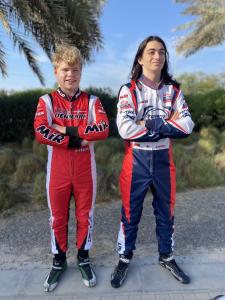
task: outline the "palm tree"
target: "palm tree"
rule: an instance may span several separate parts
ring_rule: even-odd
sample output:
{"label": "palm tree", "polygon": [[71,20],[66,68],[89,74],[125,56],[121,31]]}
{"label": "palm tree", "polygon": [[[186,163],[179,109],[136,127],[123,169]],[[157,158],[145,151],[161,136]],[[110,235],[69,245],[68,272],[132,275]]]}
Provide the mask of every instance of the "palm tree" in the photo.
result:
{"label": "palm tree", "polygon": [[180,26],[175,29],[178,30],[190,30],[186,37],[182,38],[178,43],[176,49],[178,53],[183,53],[186,57],[193,54],[199,50],[205,47],[209,47],[224,43],[225,37],[225,1],[223,0],[175,0],[176,3],[183,3],[189,5],[182,13],[185,15],[196,16],[196,18],[191,21]]}
{"label": "palm tree", "polygon": [[[19,51],[24,54],[29,65],[37,76],[42,84],[44,84],[44,78],[38,65],[35,57],[35,53],[30,46],[28,40],[33,37],[46,53],[50,59],[51,53],[55,48],[57,44],[63,43],[74,44],[80,49],[85,60],[89,61],[91,56],[91,52],[93,48],[99,49],[102,45],[102,39],[99,27],[98,20],[104,0],[15,0],[0,0],[0,25],[5,29],[5,33],[9,35],[15,47],[18,47]],[[3,77],[7,75],[7,66],[5,61],[6,51],[2,42],[0,40],[0,70]]]}

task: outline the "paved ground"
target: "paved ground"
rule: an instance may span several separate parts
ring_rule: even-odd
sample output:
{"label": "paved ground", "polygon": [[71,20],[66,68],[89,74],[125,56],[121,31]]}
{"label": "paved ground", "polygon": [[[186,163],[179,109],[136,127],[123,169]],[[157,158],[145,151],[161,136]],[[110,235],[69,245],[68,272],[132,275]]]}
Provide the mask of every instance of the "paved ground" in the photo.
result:
{"label": "paved ground", "polygon": [[109,300],[204,300],[208,300],[214,296],[225,292],[225,263],[217,262],[210,262],[200,263],[196,260],[182,262],[178,256],[178,260],[185,270],[190,274],[192,281],[190,285],[184,285],[174,280],[168,272],[160,267],[156,262],[146,262],[146,259],[135,259],[130,268],[127,280],[120,289],[114,289],[110,286],[109,281],[111,271],[111,267],[101,266],[96,266],[96,271],[98,278],[98,285],[94,288],[90,289],[82,285],[80,274],[75,265],[70,265],[56,290],[49,295],[42,291],[42,283],[47,271],[47,268],[34,268],[12,269],[2,270],[0,274],[0,280],[1,284],[0,293],[0,299],[50,299]]}
{"label": "paved ground", "polygon": [[138,235],[137,248],[134,259],[131,265],[127,280],[121,289],[112,289],[109,283],[110,274],[117,260],[117,256],[114,250],[119,222],[120,205],[119,201],[96,206],[95,231],[95,243],[91,254],[98,278],[98,285],[91,290],[82,285],[79,273],[75,265],[74,234],[73,209],[71,215],[69,242],[70,249],[68,255],[69,268],[65,274],[59,287],[49,295],[42,293],[42,284],[51,262],[51,255],[49,251],[48,213],[46,209],[26,212],[21,210],[8,217],[1,217],[0,222],[0,299],[38,299],[121,300],[185,300],[197,300],[209,299],[217,294],[225,293],[225,187],[204,190],[197,190],[178,194],[176,207],[175,236],[177,261],[190,274],[192,281],[190,285],[182,285],[172,278],[170,274],[157,264],[157,249],[155,237],[154,219],[150,205],[151,197],[146,200],[143,212],[143,216]]}

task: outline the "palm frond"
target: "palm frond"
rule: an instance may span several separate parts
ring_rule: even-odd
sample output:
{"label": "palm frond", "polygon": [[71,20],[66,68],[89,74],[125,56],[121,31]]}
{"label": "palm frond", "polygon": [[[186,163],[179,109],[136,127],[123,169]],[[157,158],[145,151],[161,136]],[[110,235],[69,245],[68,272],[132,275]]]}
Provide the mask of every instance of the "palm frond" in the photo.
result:
{"label": "palm frond", "polygon": [[58,43],[66,43],[77,46],[80,50],[85,60],[89,62],[93,48],[99,49],[102,45],[102,38],[98,23],[98,19],[100,15],[102,6],[106,0],[64,0],[66,1],[58,0],[0,0],[0,21],[8,31],[14,43],[25,56],[30,66],[43,84],[43,77],[37,64],[35,58],[35,54],[26,41],[32,36],[43,49],[50,59],[52,52]]}
{"label": "palm frond", "polygon": [[14,46],[18,46],[19,51],[23,53],[29,65],[33,71],[37,76],[43,86],[45,84],[44,79],[44,78],[35,58],[36,54],[29,46],[27,41],[13,31],[10,32],[14,43]]}
{"label": "palm frond", "polygon": [[3,49],[3,45],[0,41],[0,70],[3,77],[7,77],[7,68],[5,60],[5,51]]}
{"label": "palm frond", "polygon": [[176,0],[177,3],[188,3],[189,7],[185,9],[183,13],[189,15],[197,16],[197,18],[176,28],[176,30],[191,29],[193,30],[186,36],[178,41],[176,49],[178,53],[183,53],[186,57],[191,55],[201,49],[205,47],[209,47],[217,45],[222,44],[225,39],[225,4],[224,0],[205,0],[204,3],[199,0]]}

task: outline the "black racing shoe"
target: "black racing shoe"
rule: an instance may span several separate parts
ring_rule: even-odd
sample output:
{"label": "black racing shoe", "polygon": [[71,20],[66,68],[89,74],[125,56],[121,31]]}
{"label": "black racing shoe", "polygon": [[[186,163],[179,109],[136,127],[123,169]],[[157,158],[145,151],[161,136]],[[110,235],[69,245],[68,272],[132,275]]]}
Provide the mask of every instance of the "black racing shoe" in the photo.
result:
{"label": "black racing shoe", "polygon": [[81,258],[79,257],[77,261],[77,265],[80,271],[82,276],[82,280],[85,285],[85,286],[90,287],[94,287],[96,284],[96,275],[94,271],[90,262],[90,260],[87,256],[87,258]]}
{"label": "black racing shoe", "polygon": [[160,255],[159,260],[159,264],[163,267],[169,270],[174,277],[179,281],[184,284],[188,284],[190,283],[190,279],[187,274],[185,274],[182,270],[177,264],[175,260],[172,255]]}
{"label": "black racing shoe", "polygon": [[215,297],[210,300],[225,300],[225,295],[219,295]]}
{"label": "black racing shoe", "polygon": [[58,284],[59,281],[62,274],[63,274],[67,267],[67,263],[66,259],[62,260],[59,261],[54,258],[52,268],[49,274],[46,278],[44,284],[44,291],[46,292],[50,292],[54,290]]}
{"label": "black racing shoe", "polygon": [[128,267],[129,267],[130,260],[125,257],[122,255],[121,255],[117,266],[116,267],[114,271],[111,275],[111,286],[115,288],[119,288],[123,283],[126,278],[127,274]]}

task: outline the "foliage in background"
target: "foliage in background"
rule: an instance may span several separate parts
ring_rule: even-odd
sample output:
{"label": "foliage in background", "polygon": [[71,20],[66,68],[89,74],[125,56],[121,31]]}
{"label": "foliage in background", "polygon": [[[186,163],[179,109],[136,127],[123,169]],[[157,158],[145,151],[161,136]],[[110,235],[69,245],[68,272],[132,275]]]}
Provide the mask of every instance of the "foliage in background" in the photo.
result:
{"label": "foliage in background", "polygon": [[[173,141],[173,147],[174,159],[177,171],[177,191],[183,191],[192,188],[203,188],[221,185],[225,185],[225,131],[221,133],[218,129],[211,127],[204,128],[198,133],[194,133],[187,139]],[[0,167],[1,174],[0,179],[0,211],[6,210],[13,206],[20,201],[32,201],[42,206],[47,206],[46,188],[45,184],[47,152],[46,146],[38,143],[34,140],[32,146],[26,137],[23,142],[23,148],[17,145],[13,150],[6,149],[0,153],[1,162]],[[124,154],[124,141],[119,138],[112,137],[104,141],[98,141],[95,145],[95,152],[96,156],[98,180],[97,181],[97,203],[120,198],[119,187],[119,175],[121,170]],[[26,199],[26,189],[28,185],[32,194],[30,199]],[[9,163],[12,156],[12,165]]]}
{"label": "foliage in background", "polygon": [[5,211],[9,209],[15,205],[17,202],[18,204],[18,199],[17,195],[14,191],[9,185],[8,183],[4,182],[0,182],[0,212]]}
{"label": "foliage in background", "polygon": [[219,74],[206,74],[202,72],[197,72],[193,73],[183,73],[179,75],[176,79],[181,83],[181,88],[184,94],[185,95],[189,95],[189,96],[201,94],[206,94],[212,91],[219,89],[225,89],[225,72],[223,72]]}
{"label": "foliage in background", "polygon": [[[50,92],[50,90],[35,89],[37,90],[32,90],[12,93],[8,95],[3,91],[0,92],[0,127],[6,129],[0,131],[0,142],[22,142],[24,138],[31,138],[33,135],[33,121],[37,103],[40,96],[46,93]],[[216,127],[221,130],[225,130],[225,89],[218,89],[209,92],[189,95],[187,93],[186,97],[195,125],[195,130],[199,131],[202,128],[210,125]],[[104,89],[91,87],[87,91],[92,94],[96,95],[100,98],[107,113],[110,123],[110,136],[118,136],[118,133],[115,121],[116,113],[117,99],[110,89]]]}
{"label": "foliage in background", "polygon": [[[90,60],[90,56],[93,48],[99,48],[102,44],[102,39],[98,22],[104,0],[91,0],[87,1],[83,0],[52,1],[48,0],[10,0],[2,0],[0,3],[0,22],[5,33],[9,35],[14,45],[18,47],[19,51],[23,53],[29,65],[42,84],[44,84],[44,78],[38,65],[37,61],[36,54],[30,46],[28,40],[32,37],[40,45],[50,59],[51,52],[55,49],[56,44],[69,44],[78,46],[85,60]],[[7,71],[5,58],[6,53],[2,42],[0,40],[0,70],[3,76],[7,76]]]}
{"label": "foliage in background", "polygon": [[221,130],[225,129],[225,89],[218,89],[207,93],[203,94],[186,95],[187,102],[189,106],[192,116],[193,121],[194,119],[195,125],[195,130],[199,131],[201,128],[208,127],[209,125],[217,128]]}
{"label": "foliage in background", "polygon": [[35,177],[33,185],[33,199],[35,202],[45,206],[47,206],[47,202],[46,187],[46,176],[45,172],[39,172]]}
{"label": "foliage in background", "polygon": [[14,150],[9,148],[7,148],[2,152],[0,154],[0,172],[1,176],[4,174],[12,174],[16,169],[16,164],[17,156]]}
{"label": "foliage in background", "polygon": [[95,146],[95,154],[97,165],[97,172],[98,176],[97,181],[97,202],[102,202],[113,199],[119,197],[118,177],[121,169],[124,152],[124,144],[122,139],[114,138],[109,138],[108,140],[102,141],[97,142]]}
{"label": "foliage in background", "polygon": [[33,182],[34,178],[36,173],[42,170],[43,167],[39,160],[35,155],[31,154],[27,154],[19,158],[16,170],[13,176],[13,180],[14,182],[17,186],[21,185],[25,183],[29,183]]}
{"label": "foliage in background", "polygon": [[36,90],[31,90],[19,92],[15,92],[9,95],[0,95],[0,119],[1,117],[0,126],[3,130],[0,133],[0,142],[21,142],[25,137],[29,138],[29,137],[33,136],[33,122],[37,104],[39,97],[50,91],[39,89],[34,89]]}

